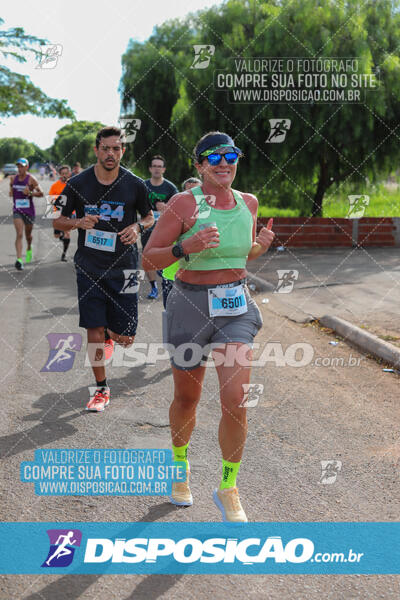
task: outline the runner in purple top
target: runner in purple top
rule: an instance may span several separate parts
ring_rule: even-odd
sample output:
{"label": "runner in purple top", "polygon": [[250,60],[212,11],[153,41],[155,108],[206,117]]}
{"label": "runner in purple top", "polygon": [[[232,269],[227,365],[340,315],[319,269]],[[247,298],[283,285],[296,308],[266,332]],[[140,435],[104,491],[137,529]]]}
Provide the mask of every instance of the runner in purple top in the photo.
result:
{"label": "runner in purple top", "polygon": [[10,195],[13,199],[13,212],[14,224],[16,231],[16,239],[15,243],[17,258],[15,265],[17,270],[23,270],[22,249],[22,242],[24,227],[27,244],[26,261],[28,264],[32,259],[32,231],[35,218],[35,209],[33,201],[33,196],[38,197],[43,197],[43,192],[37,181],[32,175],[28,173],[29,164],[28,160],[24,158],[20,158],[16,162],[18,170],[18,175],[10,179]]}

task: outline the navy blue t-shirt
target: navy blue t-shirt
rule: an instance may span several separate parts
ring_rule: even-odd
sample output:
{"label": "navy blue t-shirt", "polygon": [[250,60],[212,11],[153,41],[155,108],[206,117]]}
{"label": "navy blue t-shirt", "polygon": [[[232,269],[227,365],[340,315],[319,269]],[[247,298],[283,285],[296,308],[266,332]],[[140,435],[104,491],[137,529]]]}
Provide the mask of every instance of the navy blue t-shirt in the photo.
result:
{"label": "navy blue t-shirt", "polygon": [[173,195],[178,193],[177,187],[170,181],[164,178],[163,182],[160,186],[155,186],[152,184],[150,179],[145,180],[145,184],[149,191],[149,200],[152,208],[155,212],[157,210],[156,206],[156,202],[160,202],[167,203]]}
{"label": "navy blue t-shirt", "polygon": [[70,217],[75,209],[77,218],[81,218],[88,214],[100,214],[100,219],[92,230],[78,229],[78,246],[74,259],[76,266],[86,272],[93,274],[111,274],[122,269],[135,269],[137,265],[137,245],[126,245],[122,243],[117,233],[137,221],[137,211],[144,218],[151,210],[147,188],[143,180],[125,168],[120,166],[118,177],[111,185],[104,185],[97,180],[93,165],[68,181],[63,191],[66,198],[66,203],[62,210],[62,216]]}

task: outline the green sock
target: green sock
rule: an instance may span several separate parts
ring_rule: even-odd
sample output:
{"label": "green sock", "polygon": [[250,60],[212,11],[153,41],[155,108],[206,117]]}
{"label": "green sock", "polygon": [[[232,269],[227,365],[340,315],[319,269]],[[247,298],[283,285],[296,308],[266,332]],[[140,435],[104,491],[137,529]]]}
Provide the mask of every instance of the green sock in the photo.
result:
{"label": "green sock", "polygon": [[189,441],[187,444],[179,447],[172,445],[173,452],[175,461],[181,461],[185,462],[186,468],[188,471],[189,467],[189,463],[187,458],[187,454],[189,443]]}
{"label": "green sock", "polygon": [[227,461],[222,458],[223,470],[222,478],[219,489],[231,488],[236,486],[236,480],[241,463],[241,461],[235,463]]}

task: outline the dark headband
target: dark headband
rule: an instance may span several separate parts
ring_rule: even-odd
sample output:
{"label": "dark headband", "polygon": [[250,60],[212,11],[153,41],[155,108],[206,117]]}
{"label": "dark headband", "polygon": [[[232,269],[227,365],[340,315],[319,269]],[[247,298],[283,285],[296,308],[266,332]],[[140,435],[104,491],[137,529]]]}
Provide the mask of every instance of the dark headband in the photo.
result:
{"label": "dark headband", "polygon": [[241,150],[235,146],[234,142],[232,138],[226,134],[222,133],[218,134],[214,134],[209,136],[201,142],[198,146],[196,150],[196,157],[198,161],[201,154],[207,150],[211,148],[222,146],[231,146],[238,154],[242,154]]}

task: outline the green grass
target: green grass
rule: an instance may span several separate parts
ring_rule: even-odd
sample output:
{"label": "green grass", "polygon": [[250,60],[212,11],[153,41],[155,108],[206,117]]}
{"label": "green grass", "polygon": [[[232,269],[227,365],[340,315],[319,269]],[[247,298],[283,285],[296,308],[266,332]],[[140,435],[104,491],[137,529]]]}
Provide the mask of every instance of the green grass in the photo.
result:
{"label": "green grass", "polygon": [[[344,218],[348,217],[349,207],[348,195],[364,194],[369,196],[369,203],[364,212],[364,217],[400,217],[400,188],[388,187],[382,183],[377,185],[364,185],[357,188],[354,186],[344,186],[335,193],[327,194],[324,199],[323,206],[323,217]],[[259,206],[258,216],[263,217],[287,217],[308,216],[310,215],[301,215],[300,209],[283,209],[265,206]]]}
{"label": "green grass", "polygon": [[336,217],[334,218],[346,217],[349,209],[348,194],[365,194],[369,196],[369,205],[365,208],[364,217],[396,217],[400,216],[400,189],[391,189],[382,184],[365,187],[361,190],[342,190],[346,193],[341,193],[325,196],[323,206],[323,217]]}
{"label": "green grass", "polygon": [[300,216],[300,211],[296,209],[282,209],[274,207],[271,208],[266,206],[259,206],[258,213],[258,217],[295,217]]}

